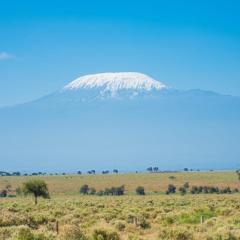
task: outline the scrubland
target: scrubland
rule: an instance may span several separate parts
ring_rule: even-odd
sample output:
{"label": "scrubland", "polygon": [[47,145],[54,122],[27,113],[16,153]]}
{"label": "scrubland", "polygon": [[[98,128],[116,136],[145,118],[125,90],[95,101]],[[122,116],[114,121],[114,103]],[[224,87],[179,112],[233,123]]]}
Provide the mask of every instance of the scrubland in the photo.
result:
{"label": "scrubland", "polygon": [[[0,239],[7,240],[75,240],[79,239],[96,240],[135,240],[139,239],[188,240],[194,239],[199,240],[240,240],[240,194],[192,194],[188,193],[182,197],[179,193],[166,195],[165,192],[168,184],[175,184],[177,188],[188,181],[190,185],[203,185],[223,187],[239,188],[239,180],[234,172],[208,173],[172,173],[138,174],[100,175],[91,176],[87,175],[46,176],[42,177],[48,184],[51,199],[40,199],[36,206],[32,197],[21,196],[6,198],[0,198]],[[125,184],[126,194],[122,196],[84,196],[79,194],[79,189],[82,184],[87,184],[99,190],[108,187]],[[0,177],[0,189],[7,184],[11,186],[12,192],[30,177]],[[137,196],[134,192],[138,185],[144,186],[147,195]]]}

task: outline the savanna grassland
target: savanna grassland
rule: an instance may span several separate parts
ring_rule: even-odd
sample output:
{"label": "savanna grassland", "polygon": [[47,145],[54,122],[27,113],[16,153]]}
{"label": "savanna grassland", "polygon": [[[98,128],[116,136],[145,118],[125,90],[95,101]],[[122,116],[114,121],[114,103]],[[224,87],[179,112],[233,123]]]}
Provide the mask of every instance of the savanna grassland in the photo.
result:
{"label": "savanna grassland", "polygon": [[[0,239],[13,240],[75,240],[80,239],[95,240],[115,240],[119,239],[128,240],[142,239],[185,240],[191,239],[220,240],[240,240],[240,194],[235,192],[230,194],[191,194],[189,189],[185,195],[179,195],[178,188],[188,181],[190,186],[214,186],[221,188],[230,187],[231,189],[240,188],[240,183],[235,172],[190,172],[186,173],[122,174],[94,175],[39,176],[35,178],[44,179],[48,186],[51,199],[40,199],[35,206],[32,196],[21,196],[0,198]],[[125,196],[100,196],[80,195],[79,190],[85,183],[99,191],[107,187],[125,185]],[[24,182],[33,177],[0,177],[0,190],[7,185],[14,196],[16,187],[21,187]],[[177,193],[166,195],[165,193],[170,183],[176,186]],[[135,190],[139,185],[144,187],[146,195],[137,197]]]}

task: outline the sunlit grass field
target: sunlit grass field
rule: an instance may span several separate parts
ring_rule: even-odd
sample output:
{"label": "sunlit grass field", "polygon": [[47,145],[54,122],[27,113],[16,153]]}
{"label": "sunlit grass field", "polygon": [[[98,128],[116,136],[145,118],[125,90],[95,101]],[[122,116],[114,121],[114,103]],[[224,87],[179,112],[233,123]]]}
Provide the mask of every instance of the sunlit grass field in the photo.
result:
{"label": "sunlit grass field", "polygon": [[[125,185],[126,194],[130,194],[134,193],[137,186],[144,186],[146,193],[152,193],[156,192],[161,193],[166,191],[168,184],[174,184],[177,188],[187,182],[191,185],[209,185],[221,187],[227,187],[236,188],[240,186],[237,176],[235,172],[177,172],[175,173],[142,173],[120,174],[106,174],[86,175],[88,174],[80,175],[48,176],[38,176],[34,177],[30,176],[26,177],[25,176],[19,177],[0,177],[0,189],[4,188],[8,183],[14,189],[22,185],[22,183],[28,179],[35,178],[42,178],[47,182],[51,195],[57,195],[62,194],[67,195],[78,194],[81,185],[86,184],[99,190],[109,187],[116,186]],[[171,179],[171,175],[176,178]]]}
{"label": "sunlit grass field", "polygon": [[[102,240],[116,240],[120,239],[127,240],[147,239],[180,240],[196,239],[215,240],[240,240],[240,194],[187,194],[181,197],[180,193],[165,195],[168,184],[173,184],[178,187],[187,182],[191,185],[205,185],[223,187],[240,188],[240,183],[235,172],[214,172],[198,173],[190,172],[188,173],[120,174],[110,175],[76,175],[35,177],[44,179],[48,183],[51,199],[39,199],[39,204],[35,205],[32,197],[26,197],[0,198],[0,239],[13,240],[73,240],[77,239]],[[87,184],[99,190],[109,187],[125,184],[127,193],[123,196],[84,196],[79,194],[79,189],[82,184]],[[8,184],[14,192],[15,187],[21,186],[23,182],[32,177],[0,177],[0,190]],[[146,194],[145,196],[136,196],[135,191],[137,186],[144,186]],[[168,178],[174,175],[174,179]]]}

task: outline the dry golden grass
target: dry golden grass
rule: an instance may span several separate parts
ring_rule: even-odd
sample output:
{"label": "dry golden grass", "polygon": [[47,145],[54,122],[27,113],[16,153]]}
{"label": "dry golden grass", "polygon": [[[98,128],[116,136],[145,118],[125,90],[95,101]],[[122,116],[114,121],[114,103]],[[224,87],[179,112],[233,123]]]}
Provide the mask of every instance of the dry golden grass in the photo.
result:
{"label": "dry golden grass", "polygon": [[[137,186],[144,186],[147,193],[160,192],[165,192],[167,188],[168,184],[172,183],[178,187],[188,181],[191,185],[202,185],[217,186],[221,188],[229,186],[229,187],[234,188],[240,187],[239,181],[235,172],[191,172],[185,173],[179,172],[177,173],[156,173],[120,174],[114,174],[104,175],[100,174],[94,175],[77,175],[55,176],[38,176],[35,178],[43,178],[47,183],[49,187],[51,194],[74,194],[78,193],[81,185],[86,184],[99,190],[109,187],[116,186],[125,185],[127,193],[134,193]],[[23,177],[0,177],[0,189],[4,188],[8,184],[12,185],[12,189],[22,185],[22,183],[28,179],[34,177],[28,176],[30,177],[21,176]],[[176,178],[173,180],[169,179],[170,176],[174,176]]]}
{"label": "dry golden grass", "polygon": [[[178,194],[166,195],[153,192],[164,193],[169,183],[179,186],[186,182],[192,185],[202,185],[224,187],[239,188],[240,183],[235,172],[214,172],[196,173],[190,172],[188,173],[124,174],[112,175],[87,175],[49,176],[37,177],[45,180],[49,186],[51,199],[39,199],[39,205],[34,205],[33,197],[0,198],[0,240],[128,240],[240,240],[240,194],[199,194],[193,195],[189,193],[184,196]],[[108,187],[125,185],[128,194],[124,196],[84,196],[79,194],[79,189],[84,183],[99,190]],[[0,189],[10,184],[12,189],[21,186],[23,182],[32,177],[0,177]],[[133,193],[138,185],[144,186],[148,195],[138,196]],[[59,235],[56,230],[56,222],[59,222]],[[199,222],[203,216],[204,222]],[[168,178],[174,176],[173,180]]]}
{"label": "dry golden grass", "polygon": [[[176,195],[126,196],[114,197],[106,196],[102,197],[96,196],[60,196],[47,200],[41,199],[36,207],[32,198],[20,198],[4,199],[0,200],[0,239],[9,240],[27,239],[18,237],[19,232],[31,236],[28,240],[68,240],[67,236],[71,235],[71,240],[79,240],[79,236],[83,236],[88,240],[94,240],[93,236],[96,231],[105,233],[113,237],[98,238],[102,240],[133,240],[137,239],[170,240],[240,240],[240,211],[239,194],[225,195],[189,195],[184,196]],[[56,221],[59,221],[59,236],[56,232]],[[203,224],[199,223],[202,215],[205,220]]]}

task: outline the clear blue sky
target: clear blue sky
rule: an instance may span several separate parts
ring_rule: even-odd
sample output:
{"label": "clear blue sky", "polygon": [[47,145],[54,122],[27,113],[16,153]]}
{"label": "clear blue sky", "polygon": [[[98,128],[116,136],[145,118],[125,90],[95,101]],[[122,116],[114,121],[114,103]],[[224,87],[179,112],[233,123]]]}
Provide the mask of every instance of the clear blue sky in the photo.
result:
{"label": "clear blue sky", "polygon": [[187,1],[172,0],[166,1],[152,0],[90,1],[57,0],[45,1],[15,0],[11,1],[1,1],[0,20],[0,106],[28,101],[49,93],[58,89],[76,77],[84,74],[109,71],[138,71],[148,74],[170,86],[182,89],[198,88],[240,96],[240,1],[215,0]]}

